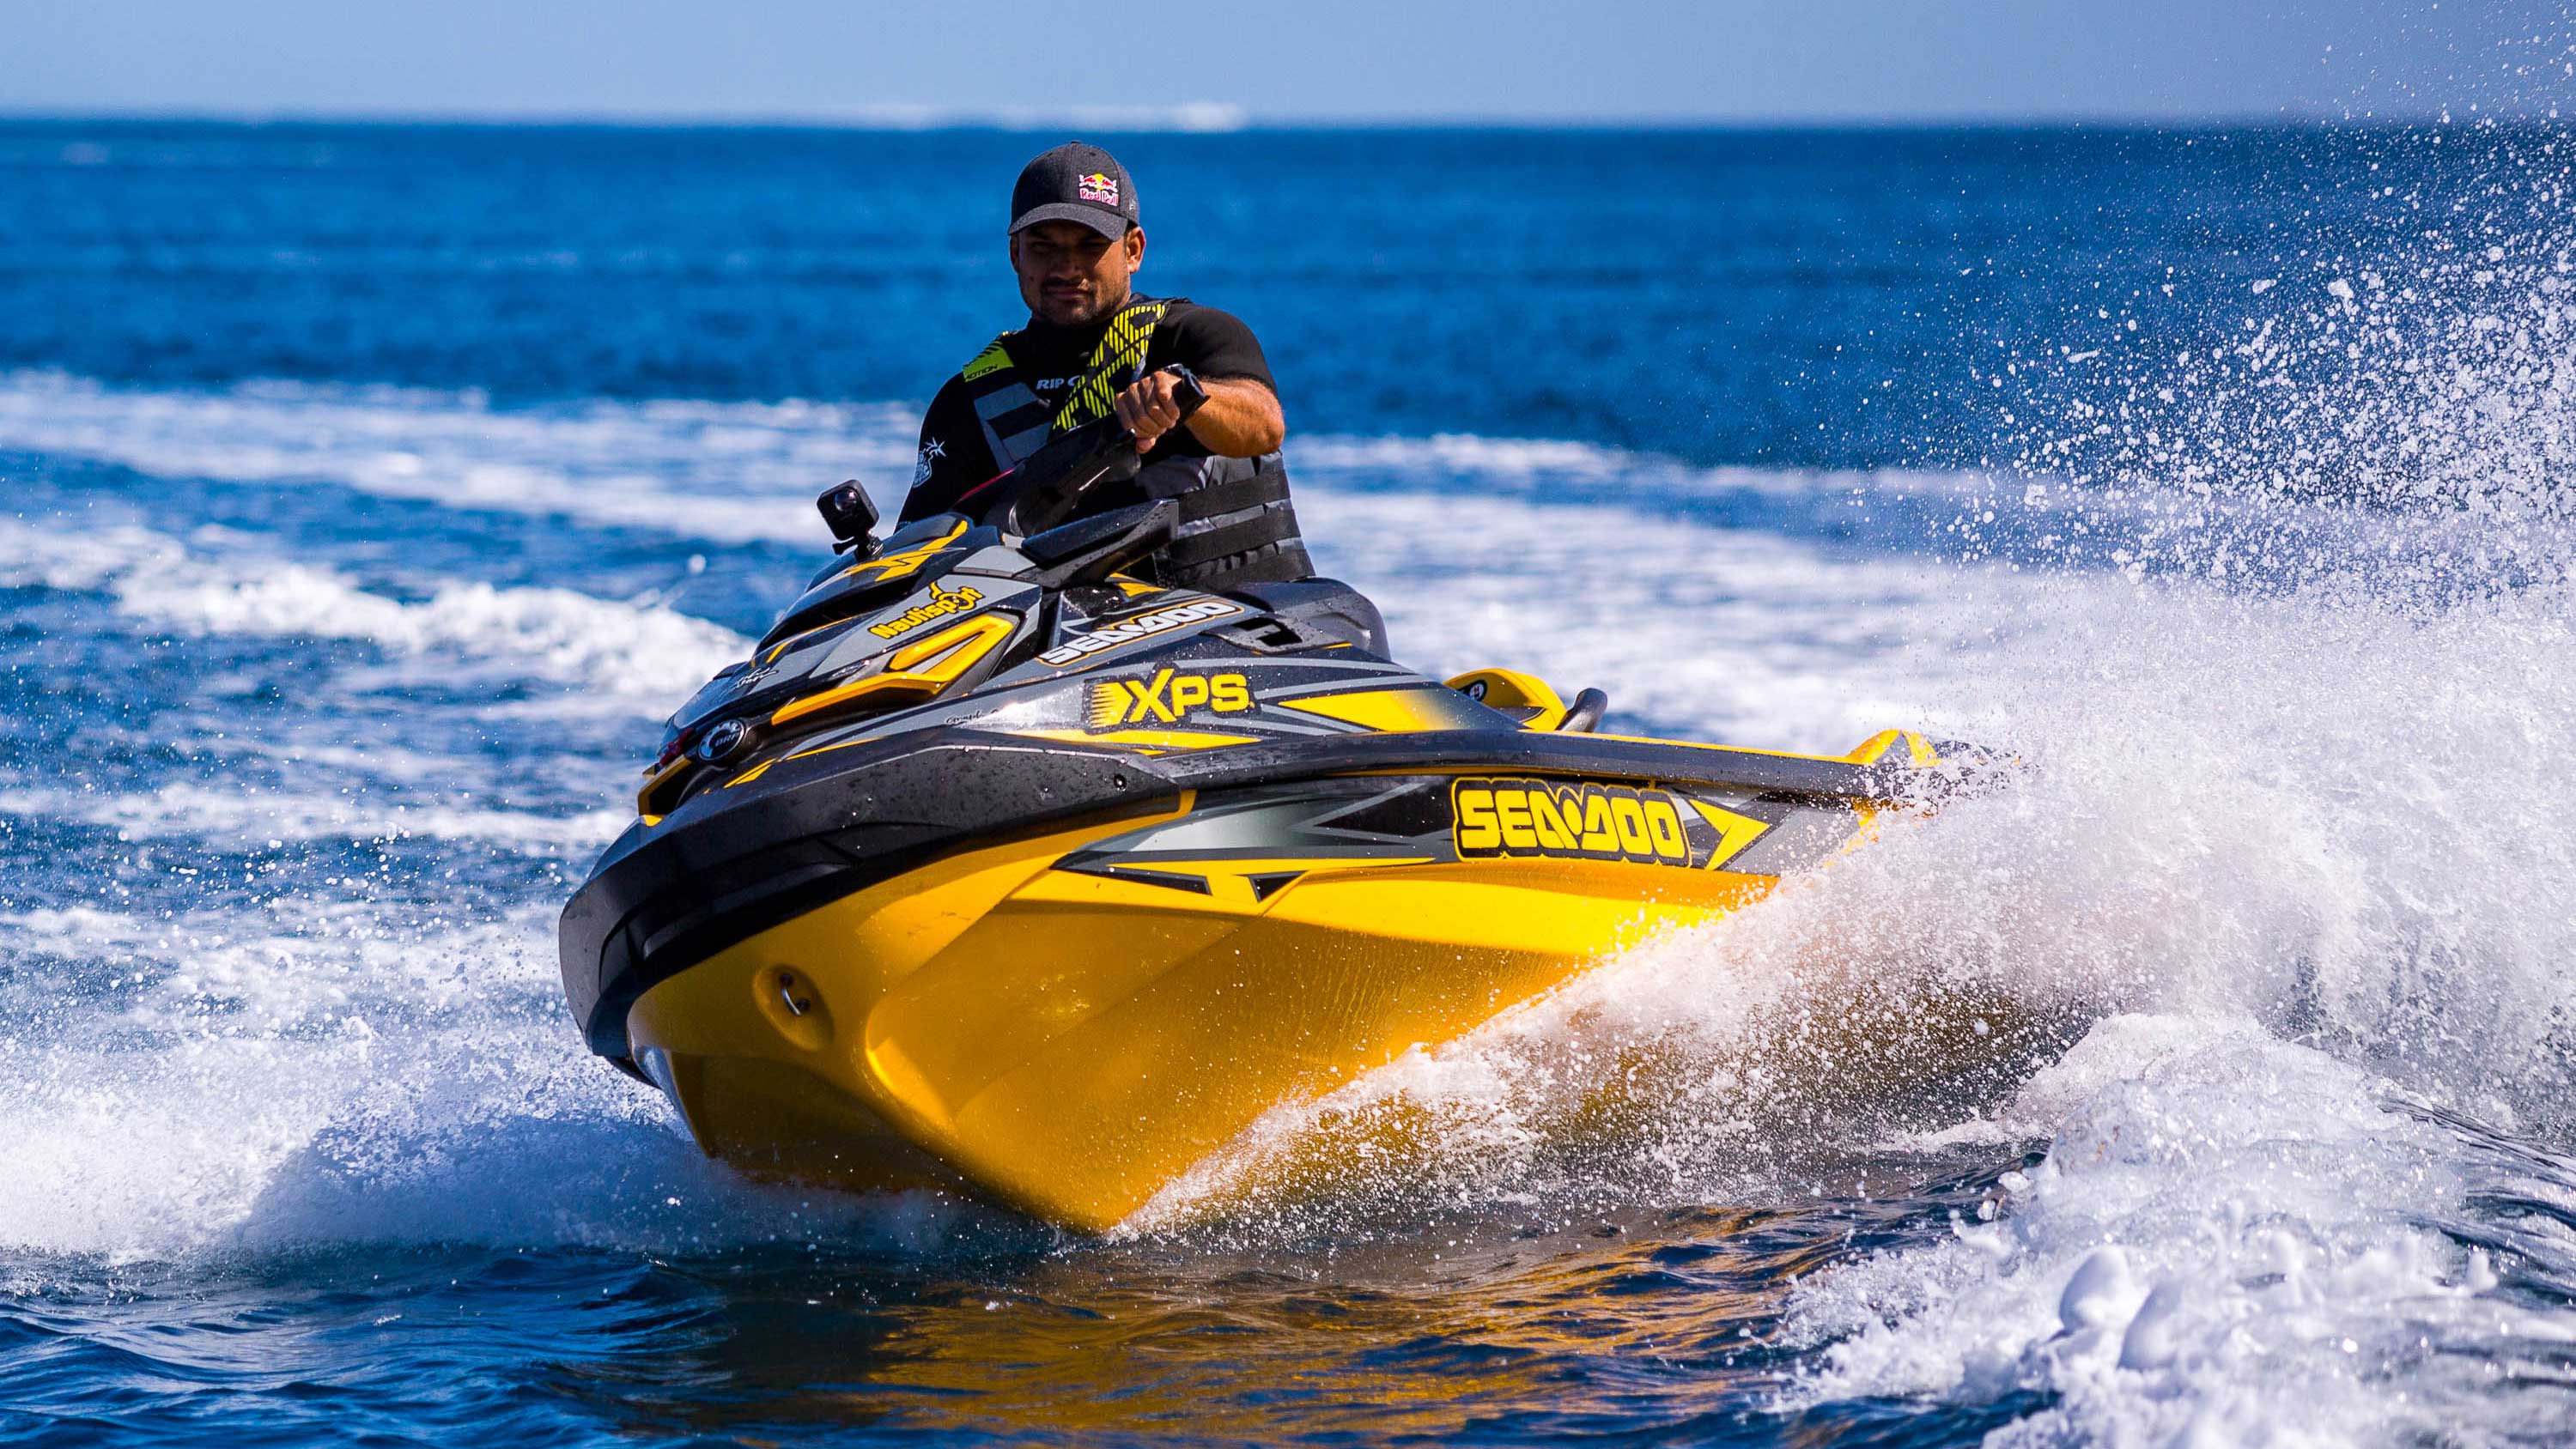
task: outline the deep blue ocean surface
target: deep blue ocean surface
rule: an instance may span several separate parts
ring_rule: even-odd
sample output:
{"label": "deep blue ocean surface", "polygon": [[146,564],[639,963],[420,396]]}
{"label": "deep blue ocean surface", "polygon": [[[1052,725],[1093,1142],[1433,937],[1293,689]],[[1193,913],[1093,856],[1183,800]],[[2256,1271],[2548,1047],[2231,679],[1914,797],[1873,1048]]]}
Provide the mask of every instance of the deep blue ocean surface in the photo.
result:
{"label": "deep blue ocean surface", "polygon": [[[2027,773],[1702,934],[1645,944],[1556,995],[1264,1124],[1191,1199],[1095,1242],[934,1198],[852,1199],[749,1183],[700,1159],[660,1099],[589,1058],[559,999],[553,913],[624,814],[665,712],[764,628],[823,552],[812,494],[855,474],[892,504],[937,382],[1018,315],[1000,238],[1010,177],[1056,134],[6,122],[0,141],[0,1443],[1125,1442],[1947,1444],[2561,1444],[2576,1424],[2576,784],[2576,293],[2569,134],[2537,128],[1640,133],[1419,131],[1104,136],[1137,176],[1150,240],[1144,283],[1245,317],[1280,376],[1301,513],[1322,565],[1381,600],[1405,658],[1439,670],[1502,662],[1610,692],[1620,727],[1832,751],[1896,724],[2002,746]],[[1883,1093],[1820,1042],[1817,1021],[1903,1041],[1902,1001],[1954,990],[2059,1026],[2064,1047]],[[1413,1150],[1323,1182],[1265,1177],[1279,1148],[1400,1123]]]}

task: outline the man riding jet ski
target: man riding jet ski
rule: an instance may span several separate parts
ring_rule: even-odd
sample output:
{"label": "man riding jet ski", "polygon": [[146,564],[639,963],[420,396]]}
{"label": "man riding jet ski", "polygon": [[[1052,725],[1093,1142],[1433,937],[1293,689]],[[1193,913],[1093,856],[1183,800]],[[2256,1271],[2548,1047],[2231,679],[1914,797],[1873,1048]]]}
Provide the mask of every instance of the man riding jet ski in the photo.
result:
{"label": "man riding jet ski", "polygon": [[[1867,839],[1881,810],[1920,794],[1932,747],[1892,730],[1837,758],[1597,735],[1607,699],[1495,668],[1440,681],[1396,664],[1370,601],[1308,572],[1276,461],[1277,403],[1256,380],[1151,368],[1153,341],[1109,301],[1142,249],[1063,288],[1066,308],[1109,307],[1090,368],[1047,385],[1007,337],[941,394],[902,526],[880,541],[866,492],[848,483],[819,499],[836,553],[755,647],[677,711],[627,827],[565,907],[559,935],[566,997],[594,1052],[667,1093],[704,1149],[756,1173],[863,1188],[935,1187],[993,1200],[1081,1230],[1118,1224],[1272,1108],[1310,1099],[1417,1046],[1450,1040],[1647,936],[1715,920]],[[1072,161],[1074,198],[1016,208],[1024,236],[1060,207],[1134,213],[1125,174],[1095,151]],[[1057,271],[1022,268],[1038,331]],[[989,453],[1010,466],[962,484],[944,465]]]}
{"label": "man riding jet ski", "polygon": [[[1047,151],[1025,166],[1012,192],[1009,254],[1031,317],[1024,329],[999,336],[941,388],[925,416],[913,486],[900,517],[906,523],[949,511],[969,489],[1025,461],[1048,441],[1110,416],[1134,435],[1145,464],[1134,479],[1088,500],[1088,511],[1101,512],[1148,498],[1174,498],[1180,510],[1176,534],[1145,566],[1158,583],[1204,587],[1301,579],[1313,572],[1291,508],[1281,445],[1286,428],[1266,357],[1249,327],[1227,313],[1181,300],[1139,296],[1130,287],[1147,249],[1135,187],[1123,165],[1101,148],[1074,142]],[[1207,401],[1185,424],[1176,400],[1182,374],[1196,377]]]}

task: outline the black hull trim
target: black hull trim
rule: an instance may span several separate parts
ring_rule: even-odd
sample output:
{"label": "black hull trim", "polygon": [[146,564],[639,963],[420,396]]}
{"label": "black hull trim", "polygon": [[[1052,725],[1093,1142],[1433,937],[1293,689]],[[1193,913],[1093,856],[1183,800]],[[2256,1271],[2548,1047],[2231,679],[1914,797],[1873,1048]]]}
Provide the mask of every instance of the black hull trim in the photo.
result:
{"label": "black hull trim", "polygon": [[1924,800],[1931,779],[1909,762],[1865,765],[1799,756],[1550,732],[1458,730],[1366,734],[1319,740],[1233,746],[1225,749],[1157,757],[1140,762],[1152,773],[1182,789],[1208,789],[1373,772],[1470,773],[1516,772],[1685,783],[1820,799],[1890,803]]}
{"label": "black hull trim", "polygon": [[620,837],[562,913],[558,940],[567,997],[594,1053],[622,1062],[631,1055],[624,1022],[633,1003],[649,988],[751,935],[958,850],[1104,820],[1170,811],[1183,793],[1370,773],[1523,773],[1692,784],[1800,798],[1879,803],[1929,800],[1936,780],[1905,761],[1865,766],[1812,758],[1561,734],[1454,731],[1359,735],[1144,757],[957,728],[915,732],[779,763],[749,785],[704,787],[650,832]]}

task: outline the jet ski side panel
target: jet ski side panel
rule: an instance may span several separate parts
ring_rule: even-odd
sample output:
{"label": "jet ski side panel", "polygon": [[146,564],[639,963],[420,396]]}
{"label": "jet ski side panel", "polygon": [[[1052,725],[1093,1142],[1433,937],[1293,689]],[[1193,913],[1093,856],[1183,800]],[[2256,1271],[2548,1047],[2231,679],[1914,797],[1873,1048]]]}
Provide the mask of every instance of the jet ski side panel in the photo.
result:
{"label": "jet ski side panel", "polygon": [[[1461,781],[1442,776],[1327,780],[1200,797],[1140,825],[1099,824],[967,853],[880,882],[756,934],[642,993],[627,1022],[631,1042],[678,1084],[672,1093],[711,1149],[745,1163],[866,1187],[905,1182],[902,1162],[879,1168],[845,1136],[795,1136],[812,1114],[743,1101],[801,1079],[794,1095],[850,1098],[989,1196],[1087,1230],[1111,1227],[1275,1105],[1317,1095],[1424,1042],[1446,1041],[1646,936],[1707,922],[1767,893],[1777,877],[1713,868],[1714,832],[1676,860],[1578,859],[1579,837],[1559,833],[1559,853],[1460,857],[1447,803]],[[1848,840],[1867,816],[1825,805]]]}
{"label": "jet ski side panel", "polygon": [[[567,997],[595,1052],[615,1060],[632,1058],[624,1028],[625,1010],[644,990],[730,945],[814,906],[913,868],[939,853],[1035,834],[1077,819],[1125,817],[1166,808],[1185,791],[1211,792],[1342,776],[1419,772],[1510,778],[1533,776],[1676,783],[1853,804],[1902,798],[1912,775],[1891,765],[1534,731],[1425,729],[1193,747],[1178,732],[1156,732],[1148,755],[1131,729],[1086,733],[1033,726],[1021,737],[967,726],[924,730],[791,756],[753,776],[703,792],[656,825],[634,827],[614,845],[564,912],[559,940]],[[1382,710],[1410,710],[1404,690],[1389,690]]]}

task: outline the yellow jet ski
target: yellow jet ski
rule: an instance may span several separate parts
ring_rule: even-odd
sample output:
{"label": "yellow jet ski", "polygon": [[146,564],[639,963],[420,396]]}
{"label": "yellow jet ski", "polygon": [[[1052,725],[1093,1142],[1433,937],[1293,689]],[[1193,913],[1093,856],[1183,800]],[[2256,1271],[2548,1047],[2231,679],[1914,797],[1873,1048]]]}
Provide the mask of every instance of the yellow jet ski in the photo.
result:
{"label": "yellow jet ski", "polygon": [[568,1001],[594,1052],[665,1091],[704,1150],[753,1172],[862,1188],[938,1187],[998,1202],[1080,1230],[1113,1226],[1272,1107],[1314,1097],[1416,1046],[1448,1041],[1650,935],[1715,920],[1866,838],[1875,812],[1920,794],[1932,747],[1892,730],[1837,758],[1599,735],[1605,698],[1588,689],[1569,702],[1536,678],[1500,668],[1437,681],[1392,662],[1376,608],[1328,579],[1202,593],[1133,576],[1175,528],[1169,500],[1064,523],[1089,488],[1134,470],[1131,440],[1071,435],[976,494],[984,508],[917,521],[878,543],[866,494],[847,483],[820,500],[840,544],[833,561],[754,649],[679,710],[628,828],[607,850],[561,916],[561,965]]}

